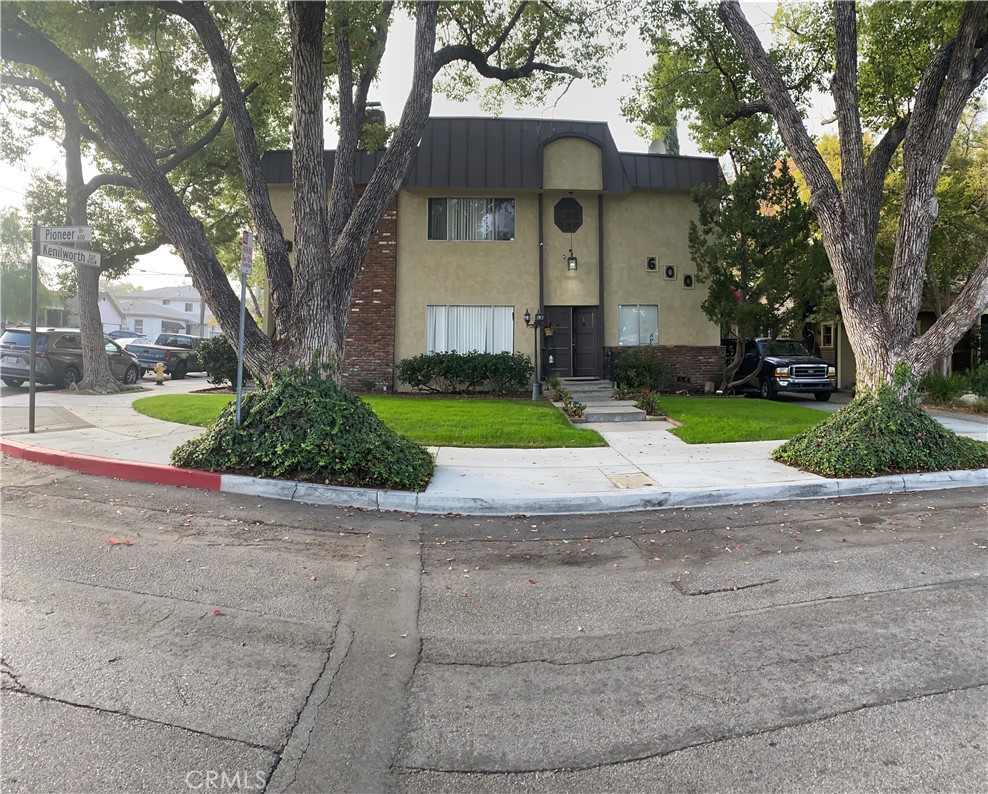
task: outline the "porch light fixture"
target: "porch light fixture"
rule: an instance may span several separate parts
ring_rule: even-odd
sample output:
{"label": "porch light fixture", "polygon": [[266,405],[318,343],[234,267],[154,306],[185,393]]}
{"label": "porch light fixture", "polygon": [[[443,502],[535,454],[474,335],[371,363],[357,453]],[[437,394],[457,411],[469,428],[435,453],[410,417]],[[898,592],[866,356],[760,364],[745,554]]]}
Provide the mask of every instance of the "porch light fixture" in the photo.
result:
{"label": "porch light fixture", "polygon": [[567,265],[567,269],[570,273],[578,270],[578,262],[577,258],[573,253],[572,249],[570,249],[568,255],[564,255]]}
{"label": "porch light fixture", "polygon": [[539,356],[539,330],[545,326],[545,314],[541,311],[537,311],[534,317],[534,322],[531,314],[527,307],[523,316],[526,327],[533,329],[535,334],[534,341],[532,401],[536,401],[541,399],[541,384],[539,378],[538,366]]}

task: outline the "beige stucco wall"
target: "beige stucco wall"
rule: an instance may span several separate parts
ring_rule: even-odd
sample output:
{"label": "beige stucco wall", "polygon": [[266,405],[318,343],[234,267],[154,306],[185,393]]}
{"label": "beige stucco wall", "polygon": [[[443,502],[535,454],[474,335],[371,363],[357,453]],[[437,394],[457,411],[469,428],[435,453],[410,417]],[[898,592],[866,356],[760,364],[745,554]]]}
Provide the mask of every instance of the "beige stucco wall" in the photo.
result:
{"label": "beige stucco wall", "polygon": [[[422,191],[403,189],[398,198],[397,308],[396,315],[396,361],[423,353],[426,347],[426,305],[511,305],[515,309],[514,346],[516,351],[532,356],[533,332],[525,327],[523,316],[527,307],[533,315],[538,309],[538,257],[537,194],[512,191]],[[510,241],[428,241],[428,198],[443,196],[481,196],[488,197],[509,197],[515,199],[515,239]]]}
{"label": "beige stucco wall", "polygon": [[[593,306],[599,304],[599,252],[597,194],[583,191],[545,191],[543,202],[544,274],[545,306]],[[563,197],[574,197],[583,207],[583,225],[572,237],[572,250],[578,261],[578,269],[574,272],[568,271],[566,259],[570,252],[571,235],[562,233],[554,224],[554,206]]]}
{"label": "beige stucco wall", "polygon": [[543,185],[544,189],[579,190],[598,191],[602,189],[601,151],[599,147],[582,138],[562,138],[551,142],[543,148]]}
{"label": "beige stucco wall", "polygon": [[[632,304],[654,304],[658,306],[659,322],[659,345],[718,345],[720,338],[719,328],[704,315],[700,307],[706,295],[706,286],[697,282],[692,290],[683,287],[683,274],[694,273],[688,249],[689,222],[697,218],[695,205],[687,194],[658,191],[640,191],[629,194],[606,194],[604,200],[605,320],[604,345],[616,345],[618,341],[617,306]],[[663,274],[668,263],[676,266],[676,280],[667,280]],[[658,269],[654,272],[646,271],[646,260],[650,255],[657,257]]]}

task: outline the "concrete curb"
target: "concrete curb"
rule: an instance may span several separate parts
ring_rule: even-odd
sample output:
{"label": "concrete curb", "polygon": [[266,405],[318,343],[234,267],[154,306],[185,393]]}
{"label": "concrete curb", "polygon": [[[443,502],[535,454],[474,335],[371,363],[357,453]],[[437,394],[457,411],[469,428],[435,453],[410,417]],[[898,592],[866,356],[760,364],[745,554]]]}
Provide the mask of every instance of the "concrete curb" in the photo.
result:
{"label": "concrete curb", "polygon": [[488,516],[590,514],[743,504],[788,500],[804,500],[944,489],[988,486],[988,469],[894,475],[871,478],[838,479],[719,488],[666,490],[638,489],[609,493],[576,493],[558,496],[474,497],[343,487],[183,469],[165,465],[133,462],[52,450],[2,439],[0,450],[5,455],[95,475],[137,482],[172,485],[322,505],[414,513]]}
{"label": "concrete curb", "polygon": [[0,441],[0,452],[8,456],[69,469],[88,474],[130,481],[197,488],[201,490],[220,491],[222,474],[183,469],[160,464],[125,461],[70,452],[54,450],[4,439]]}

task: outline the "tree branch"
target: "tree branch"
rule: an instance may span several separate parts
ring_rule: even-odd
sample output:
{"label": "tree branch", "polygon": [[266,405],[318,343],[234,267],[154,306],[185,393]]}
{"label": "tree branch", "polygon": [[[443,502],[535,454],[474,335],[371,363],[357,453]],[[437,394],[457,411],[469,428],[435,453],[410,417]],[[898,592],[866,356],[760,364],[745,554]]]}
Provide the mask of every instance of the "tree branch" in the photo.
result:
{"label": "tree branch", "polygon": [[0,76],[0,81],[4,84],[33,89],[40,92],[50,99],[59,115],[64,118],[68,112],[66,104],[56,88],[38,79],[23,77],[6,73]]}
{"label": "tree branch", "polygon": [[873,247],[865,237],[864,178],[864,159],[857,84],[857,58],[856,3],[848,0],[833,3],[836,50],[836,66],[831,90],[835,101],[841,159],[841,181],[846,223],[851,227],[852,244],[863,251]]}
{"label": "tree branch", "polygon": [[291,318],[292,274],[287,247],[282,228],[272,208],[266,182],[260,167],[260,155],[250,115],[232,63],[231,57],[211,15],[202,2],[175,2],[171,0],[161,0],[159,7],[188,21],[196,31],[213,67],[223,101],[224,111],[229,114],[236,146],[238,160],[244,179],[250,213],[256,231],[258,243],[264,254],[276,329],[275,336],[279,339],[288,333]]}
{"label": "tree branch", "polygon": [[146,241],[115,252],[111,255],[103,255],[101,261],[103,272],[114,269],[140,256],[153,252],[168,242],[163,233],[159,230],[158,234]]}
{"label": "tree branch", "polygon": [[[529,0],[524,0],[519,3],[507,25],[503,29],[496,39],[492,46],[485,51],[484,55],[488,58],[496,53],[501,48],[508,38],[522,16],[526,8],[529,4]],[[468,38],[468,44],[472,45],[472,41]]]}
{"label": "tree branch", "polygon": [[925,372],[931,369],[952,350],[955,340],[972,327],[979,321],[988,303],[988,250],[969,277],[964,287],[951,304],[922,337],[918,337],[911,343],[906,359],[920,372]]}
{"label": "tree branch", "polygon": [[520,66],[505,68],[495,66],[490,63],[487,56],[477,48],[462,44],[446,45],[436,52],[434,58],[434,75],[447,65],[455,61],[464,61],[472,64],[480,75],[487,78],[503,81],[508,81],[528,77],[537,72],[570,75],[574,77],[583,77],[582,73],[573,67],[557,66],[536,61],[533,58],[534,54],[530,49],[528,61]]}

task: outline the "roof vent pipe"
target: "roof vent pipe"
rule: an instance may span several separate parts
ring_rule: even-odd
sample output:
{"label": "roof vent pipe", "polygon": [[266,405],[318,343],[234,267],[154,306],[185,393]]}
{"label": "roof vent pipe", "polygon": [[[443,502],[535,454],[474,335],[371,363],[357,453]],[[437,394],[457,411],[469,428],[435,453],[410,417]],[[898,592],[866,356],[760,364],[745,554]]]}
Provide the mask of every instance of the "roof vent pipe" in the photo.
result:
{"label": "roof vent pipe", "polygon": [[648,148],[648,154],[666,154],[666,145],[664,141],[660,140],[653,140],[650,144]]}

